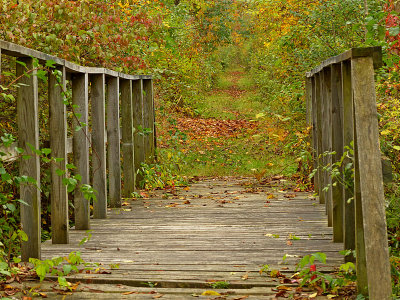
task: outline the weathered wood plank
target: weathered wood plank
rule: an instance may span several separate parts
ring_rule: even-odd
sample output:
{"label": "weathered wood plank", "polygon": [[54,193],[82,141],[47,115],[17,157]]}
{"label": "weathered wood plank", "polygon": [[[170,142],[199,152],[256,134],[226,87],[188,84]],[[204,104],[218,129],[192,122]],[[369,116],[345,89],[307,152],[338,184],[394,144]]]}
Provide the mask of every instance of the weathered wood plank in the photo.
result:
{"label": "weathered wood plank", "polygon": [[[353,108],[353,98],[351,74],[351,61],[346,61],[341,64],[342,72],[342,88],[343,110],[343,147],[353,148],[352,144],[354,140]],[[344,203],[343,201],[344,211],[344,250],[355,250],[355,200],[349,201],[354,195],[354,189],[346,188],[344,190]],[[352,182],[351,173],[352,172],[344,173],[344,182]],[[346,257],[345,260],[355,262],[355,258],[352,254]],[[351,159],[347,157],[342,164],[345,166],[352,162]]]}
{"label": "weathered wood plank", "polygon": [[382,49],[379,45],[378,47],[354,48],[349,50],[334,57],[332,57],[324,61],[318,66],[311,71],[306,73],[306,77],[311,77],[316,74],[322,71],[326,67],[335,64],[347,61],[354,58],[365,57],[373,57],[374,68],[380,68],[382,65]]}
{"label": "weathered wood plank", "polygon": [[323,154],[322,147],[322,106],[321,85],[321,74],[315,74],[315,92],[316,114],[316,146],[317,144],[316,150],[317,170],[317,174],[318,184],[316,185],[320,204],[325,204],[325,200],[322,195],[323,183],[322,178],[323,180],[323,174],[322,169],[323,165],[322,160],[322,152]]}
{"label": "weathered wood plank", "polygon": [[95,74],[90,76],[91,85],[92,131],[92,149],[93,153],[92,158],[92,169],[93,187],[96,191],[96,199],[93,204],[93,214],[94,218],[106,218],[107,212],[107,192],[106,169],[106,156],[105,129],[106,131],[105,122],[105,74]]}
{"label": "weathered wood plank", "polygon": [[[79,247],[79,242],[86,235],[82,232],[71,231],[71,244],[67,247],[45,243],[43,249],[46,257],[65,255],[70,251],[79,250],[86,261],[102,262],[106,268],[108,264],[120,264],[120,269],[108,274],[79,274],[75,276],[76,281],[90,277],[101,283],[110,280],[118,281],[127,277],[133,286],[137,282],[165,282],[170,280],[169,284],[176,286],[196,279],[203,284],[208,279],[222,279],[243,284],[242,276],[248,272],[248,279],[244,282],[249,285],[268,284],[269,281],[259,276],[258,272],[263,265],[268,264],[276,269],[287,268],[283,271],[292,274],[301,256],[320,251],[328,254],[328,265],[318,270],[332,271],[343,259],[338,252],[343,246],[339,244],[332,244],[332,229],[327,227],[323,206],[318,204],[314,207],[315,199],[309,199],[309,194],[301,193],[292,200],[280,193],[279,198],[269,200],[271,205],[276,205],[275,211],[265,206],[265,192],[274,190],[268,189],[259,194],[251,193],[241,194],[245,189],[239,182],[232,179],[236,184],[230,187],[221,181],[191,186],[190,191],[179,190],[178,198],[192,193],[191,204],[182,204],[182,209],[176,207],[166,208],[169,203],[183,200],[177,199],[161,199],[161,192],[150,199],[143,199],[131,201],[129,206],[112,210],[107,220],[92,220],[92,239]],[[211,197],[225,195],[227,201],[238,201],[237,196],[244,196],[240,201],[241,205],[233,207],[219,207],[217,200],[207,199],[207,195]],[[297,216],[305,218],[305,214],[318,221],[314,222],[300,221]],[[301,240],[290,240],[289,234],[295,234]],[[287,254],[286,264],[281,266],[283,254]],[[265,234],[279,234],[276,238]],[[213,206],[202,205],[213,201]],[[278,208],[283,213],[277,214]],[[199,193],[205,197],[198,197]]]}
{"label": "weathered wood plank", "polygon": [[146,163],[153,163],[155,156],[155,138],[154,107],[153,88],[153,84],[152,80],[148,79],[143,79],[144,101],[144,107],[143,112],[144,124],[145,128],[149,128],[151,132],[145,136],[144,140],[145,150],[145,157]]}
{"label": "weathered wood plank", "polygon": [[82,74],[74,74],[72,77],[72,102],[75,106],[74,111],[79,120],[79,124],[74,117],[73,128],[82,127],[80,130],[74,130],[73,137],[73,160],[76,167],[75,174],[79,174],[81,177],[81,181],[78,188],[75,190],[74,197],[75,221],[75,228],[79,230],[88,230],[90,227],[90,203],[84,196],[80,189],[81,184],[90,184],[89,171],[89,144],[88,119],[88,100],[89,96],[88,94],[89,80],[87,72]]}
{"label": "weathered wood plank", "polygon": [[312,79],[311,77],[307,77],[306,80],[306,126],[311,126],[312,124]]}
{"label": "weathered wood plank", "polygon": [[122,128],[122,143],[123,165],[123,196],[127,198],[131,197],[131,193],[135,192],[135,179],[134,156],[133,120],[132,115],[133,115],[132,96],[132,80],[120,80],[121,99]]}
{"label": "weathered wood plank", "polygon": [[[318,159],[317,151],[318,147],[317,122],[317,94],[316,85],[317,87],[316,80],[317,82],[316,76],[312,76],[314,77],[311,77],[312,91],[311,107],[312,119],[312,145],[313,153],[312,151],[313,162],[313,166],[314,170],[318,170]],[[314,174],[313,180],[314,186],[314,190],[315,192],[319,191],[318,182],[318,171]]]}
{"label": "weathered wood plank", "polygon": [[139,127],[144,128],[143,111],[143,80],[132,81],[133,103],[133,125],[135,129],[134,136],[134,162],[136,178],[135,179],[136,186],[138,187],[143,178],[142,174],[137,172],[140,170],[141,164],[145,162],[144,137],[142,132],[141,135],[138,129]]}
{"label": "weathered wood plank", "polygon": [[[334,64],[331,68],[331,80],[332,102],[332,151],[336,153],[332,157],[332,164],[340,161],[343,155],[344,150],[343,141],[343,111],[342,88],[342,83],[341,64]],[[333,232],[334,236],[332,241],[337,242],[343,242],[343,214],[344,202],[343,169],[341,166],[339,169],[340,174],[336,178],[332,178],[332,208],[333,214],[332,218]]]}
{"label": "weathered wood plank", "polygon": [[108,86],[107,97],[107,131],[108,151],[107,155],[108,161],[109,191],[110,207],[121,207],[121,168],[120,145],[120,135],[119,112],[119,78],[112,77],[107,79]]}
{"label": "weathered wood plank", "polygon": [[325,189],[322,194],[324,198],[326,206],[326,210],[328,218],[328,226],[331,227],[333,223],[332,195],[331,183],[331,178],[330,169],[332,162],[332,155],[330,154],[332,151],[332,112],[331,105],[332,101],[331,78],[331,67],[328,67],[323,70],[322,93],[323,93],[322,114],[322,149],[323,157],[322,161],[324,170],[323,173],[323,189]]}
{"label": "weathered wood plank", "polygon": [[39,157],[30,149],[29,144],[38,150],[39,146],[38,102],[38,81],[35,70],[31,72],[31,76],[24,76],[25,71],[34,69],[33,58],[20,58],[17,60],[26,65],[26,67],[17,63],[16,68],[16,74],[19,78],[18,83],[23,85],[18,88],[17,102],[18,136],[19,147],[25,150],[24,154],[32,157],[26,160],[22,159],[20,161],[19,172],[21,176],[27,176],[32,178],[37,182],[37,187],[31,184],[24,184],[20,186],[20,198],[29,205],[21,205],[21,222],[22,230],[28,235],[28,241],[22,242],[21,249],[21,255],[22,261],[27,261],[31,258],[41,258],[41,252],[40,246],[41,238],[41,210],[40,187],[40,166]]}
{"label": "weathered wood plank", "polygon": [[[356,150],[358,163],[357,167],[360,192],[356,199],[356,223],[359,223],[358,218],[362,216],[362,224],[364,232],[366,269],[368,288],[368,292],[370,299],[391,299],[391,277],[388,246],[382,171],[380,155],[379,136],[376,103],[373,61],[372,57],[361,58],[353,59],[351,69],[353,85],[353,92],[354,98]],[[364,276],[358,273],[358,288],[364,293],[366,284]],[[361,259],[357,254],[357,260]]]}
{"label": "weathered wood plank", "polygon": [[[49,110],[50,116],[49,121],[50,143],[51,153],[52,157],[60,158],[62,161],[51,163],[51,219],[52,241],[55,244],[68,244],[68,239],[69,228],[68,197],[67,188],[63,181],[66,178],[67,172],[66,166],[67,162],[67,129],[66,106],[64,103],[64,94],[66,91],[66,76],[64,67],[58,67],[54,72],[49,74],[48,85]],[[57,174],[61,171],[62,175]]]}

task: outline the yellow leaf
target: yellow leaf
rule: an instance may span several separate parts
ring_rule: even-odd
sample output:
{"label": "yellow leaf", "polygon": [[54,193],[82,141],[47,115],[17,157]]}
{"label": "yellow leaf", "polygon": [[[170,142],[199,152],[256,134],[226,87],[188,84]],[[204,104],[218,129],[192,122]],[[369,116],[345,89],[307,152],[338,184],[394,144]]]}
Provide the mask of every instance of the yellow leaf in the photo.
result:
{"label": "yellow leaf", "polygon": [[317,297],[318,293],[316,292],[314,293],[309,295],[309,298],[313,298]]}
{"label": "yellow leaf", "polygon": [[220,296],[221,294],[215,291],[209,290],[207,291],[205,291],[200,295],[205,296]]}
{"label": "yellow leaf", "polygon": [[381,135],[387,135],[391,133],[391,131],[389,130],[383,130],[381,133]]}

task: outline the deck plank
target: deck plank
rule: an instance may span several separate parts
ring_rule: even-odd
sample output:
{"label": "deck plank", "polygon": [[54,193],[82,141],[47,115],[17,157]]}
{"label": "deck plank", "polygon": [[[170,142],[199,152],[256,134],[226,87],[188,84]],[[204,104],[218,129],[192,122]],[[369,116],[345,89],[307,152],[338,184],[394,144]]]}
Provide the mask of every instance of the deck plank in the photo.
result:
{"label": "deck plank", "polygon": [[[244,184],[248,179],[228,179],[208,180],[194,184],[189,188],[181,189],[174,195],[165,195],[160,191],[148,199],[125,201],[122,209],[109,209],[107,219],[91,220],[91,239],[82,245],[78,244],[88,234],[84,231],[70,230],[70,245],[53,245],[49,242],[44,243],[42,249],[43,258],[68,255],[70,251],[80,251],[84,260],[88,262],[101,263],[103,268],[111,270],[111,274],[76,274],[69,279],[99,286],[118,283],[133,287],[144,287],[147,282],[157,283],[157,288],[207,288],[212,281],[228,281],[231,288],[249,290],[253,287],[272,288],[279,284],[278,280],[265,276],[260,276],[259,271],[263,265],[268,264],[271,269],[277,269],[287,273],[294,273],[296,264],[302,256],[317,252],[325,252],[328,258],[326,265],[318,268],[324,272],[329,272],[342,263],[344,258],[338,252],[343,248],[342,243],[332,243],[332,229],[328,227],[324,207],[309,193],[297,193],[277,182],[267,187],[251,188]],[[299,240],[290,239],[290,235],[295,235]],[[111,269],[110,265],[117,265],[118,269]],[[286,253],[286,261],[281,260]],[[249,278],[242,279],[244,275]]]}

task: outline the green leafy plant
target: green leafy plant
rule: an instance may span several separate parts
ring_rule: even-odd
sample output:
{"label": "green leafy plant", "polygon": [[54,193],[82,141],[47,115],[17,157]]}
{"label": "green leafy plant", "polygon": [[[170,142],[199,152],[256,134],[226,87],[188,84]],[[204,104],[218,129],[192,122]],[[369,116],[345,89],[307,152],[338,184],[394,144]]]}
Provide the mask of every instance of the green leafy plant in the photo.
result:
{"label": "green leafy plant", "polygon": [[355,273],[355,266],[351,261],[341,265],[338,272],[334,275],[321,272],[317,269],[317,265],[315,263],[316,260],[322,264],[326,264],[326,253],[318,252],[313,254],[304,256],[297,265],[296,270],[299,270],[298,277],[301,281],[300,282],[300,287],[305,285],[310,286],[321,286],[324,292],[328,291],[328,289],[330,293],[337,293],[339,289],[356,280]]}
{"label": "green leafy plant", "polygon": [[268,264],[264,264],[266,265],[263,265],[259,271],[259,274],[262,275],[263,273],[267,273],[270,269],[270,266]]}
{"label": "green leafy plant", "polygon": [[218,281],[210,283],[210,286],[215,289],[225,289],[229,288],[229,282],[225,281]]}
{"label": "green leafy plant", "polygon": [[83,265],[87,271],[88,270],[92,269],[88,263],[85,263],[81,257],[81,252],[72,252],[66,257],[57,257],[52,259],[42,260],[30,258],[29,262],[33,264],[33,268],[41,281],[43,281],[47,274],[53,275],[58,277],[58,283],[61,288],[71,289],[71,283],[67,281],[65,277],[75,272],[79,272],[78,266]]}

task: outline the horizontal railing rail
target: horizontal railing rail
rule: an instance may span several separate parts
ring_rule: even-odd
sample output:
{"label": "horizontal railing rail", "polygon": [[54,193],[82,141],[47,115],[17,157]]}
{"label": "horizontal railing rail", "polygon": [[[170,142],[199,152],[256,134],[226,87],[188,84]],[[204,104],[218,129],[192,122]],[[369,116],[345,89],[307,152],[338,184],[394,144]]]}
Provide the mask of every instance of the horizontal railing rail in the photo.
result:
{"label": "horizontal railing rail", "polygon": [[[306,75],[307,124],[312,126],[312,143],[314,151],[314,166],[317,171],[314,176],[314,186],[320,202],[325,204],[328,217],[328,225],[333,227],[333,242],[344,242],[344,250],[355,250],[355,257],[348,256],[345,260],[356,261],[357,282],[359,292],[373,299],[391,299],[391,283],[384,196],[381,155],[379,143],[378,118],[376,104],[374,69],[382,66],[382,52],[380,47],[352,49],[325,61]],[[391,175],[385,169],[385,174]]]}
{"label": "horizontal railing rail", "polygon": [[[96,200],[90,203],[80,189],[76,189],[73,196],[75,221],[75,230],[90,230],[90,205],[93,204],[93,218],[106,218],[108,202],[111,207],[121,207],[121,196],[130,197],[141,179],[138,171],[142,163],[152,163],[155,156],[155,135],[153,81],[151,75],[130,75],[103,68],[85,67],[45,53],[0,40],[0,56],[14,56],[18,62],[15,71],[18,85],[16,102],[18,131],[17,142],[7,148],[1,148],[3,162],[11,162],[22,156],[16,147],[22,148],[25,155],[31,155],[30,159],[19,159],[19,175],[34,178],[38,187],[31,185],[20,185],[20,198],[29,205],[21,205],[21,225],[28,237],[28,241],[22,243],[22,261],[28,261],[31,257],[40,259],[41,227],[40,158],[34,149],[39,149],[39,85],[35,60],[44,65],[50,61],[54,69],[59,71],[60,79],[49,71],[47,93],[49,110],[49,131],[50,139],[44,144],[51,149],[51,156],[57,158],[57,163],[51,163],[51,234],[53,243],[64,244],[69,242],[69,217],[68,204],[69,196],[64,180],[68,174],[67,163],[72,162],[76,168],[73,172],[81,177],[80,185],[91,184],[96,192]],[[67,108],[64,102],[64,97],[69,88],[75,116],[73,124],[67,123]],[[146,135],[139,128],[148,129]],[[74,133],[68,138],[68,129]],[[83,127],[79,130],[73,130],[78,126]],[[72,84],[67,86],[67,80]],[[72,161],[67,160],[72,156]]]}

